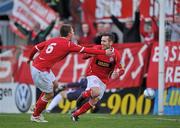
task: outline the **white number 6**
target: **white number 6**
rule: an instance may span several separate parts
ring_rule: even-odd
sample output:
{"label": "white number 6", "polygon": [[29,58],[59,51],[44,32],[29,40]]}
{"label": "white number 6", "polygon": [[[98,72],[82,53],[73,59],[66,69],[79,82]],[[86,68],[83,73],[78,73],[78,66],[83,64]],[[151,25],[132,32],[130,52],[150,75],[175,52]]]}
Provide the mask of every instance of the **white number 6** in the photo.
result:
{"label": "white number 6", "polygon": [[52,43],[49,45],[48,46],[46,50],[47,55],[48,54],[52,52],[54,48],[55,45],[56,47],[56,43]]}

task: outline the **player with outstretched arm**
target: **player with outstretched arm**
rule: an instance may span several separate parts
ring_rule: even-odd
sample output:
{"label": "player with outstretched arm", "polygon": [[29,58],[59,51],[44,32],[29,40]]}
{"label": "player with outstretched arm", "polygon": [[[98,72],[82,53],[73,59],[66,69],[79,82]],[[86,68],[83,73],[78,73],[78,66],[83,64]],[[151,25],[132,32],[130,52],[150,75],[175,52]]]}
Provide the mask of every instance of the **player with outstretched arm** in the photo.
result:
{"label": "player with outstretched arm", "polygon": [[[101,39],[101,45],[97,46],[94,47],[97,49],[110,49],[114,51],[114,52],[115,53],[110,56],[100,55],[96,55],[90,56],[92,55],[87,55],[83,58],[87,58],[91,57],[91,60],[86,73],[87,79],[87,87],[86,89],[80,96],[77,100],[77,106],[76,110],[72,113],[71,118],[74,121],[78,121],[80,115],[86,112],[92,107],[102,98],[104,93],[106,89],[106,85],[111,77],[111,79],[113,79],[120,78],[118,77],[124,73],[124,69],[122,67],[120,63],[120,56],[119,51],[112,47],[112,45],[114,40],[114,36],[112,34],[108,33],[103,33]],[[87,99],[89,99],[86,103],[82,104],[83,101]]]}
{"label": "player with outstretched arm", "polygon": [[[53,38],[38,44],[33,47],[29,57],[28,64],[32,59],[33,61],[32,66],[31,65],[31,70],[32,78],[34,83],[42,92],[35,106],[34,111],[31,117],[31,121],[38,122],[47,122],[44,118],[41,113],[45,108],[48,102],[53,96],[54,95],[53,91],[57,86],[58,88],[58,83],[54,75],[51,70],[52,66],[59,61],[63,59],[70,53],[76,52],[77,53],[87,53],[92,54],[107,55],[111,55],[113,52],[110,50],[98,50],[91,48],[86,48],[76,44],[70,41],[74,33],[72,26],[68,24],[63,24],[60,30],[61,37],[59,37]],[[33,60],[33,59],[34,55],[39,51],[39,55]]]}

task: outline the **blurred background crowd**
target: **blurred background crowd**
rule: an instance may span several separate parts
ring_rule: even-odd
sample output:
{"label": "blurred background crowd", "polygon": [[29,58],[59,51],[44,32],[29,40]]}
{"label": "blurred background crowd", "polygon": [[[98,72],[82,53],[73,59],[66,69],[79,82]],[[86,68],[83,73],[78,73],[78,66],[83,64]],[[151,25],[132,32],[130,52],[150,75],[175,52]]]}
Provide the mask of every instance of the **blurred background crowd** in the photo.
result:
{"label": "blurred background crowd", "polygon": [[[97,0],[97,7],[99,2],[103,8],[103,12],[107,15],[104,19],[106,20],[92,20],[91,22],[87,21],[85,17],[88,17],[85,12],[86,10],[84,3],[89,3],[93,4],[94,0],[91,2],[87,0],[30,0],[31,2],[35,1],[39,4],[36,9],[43,12],[52,9],[53,13],[49,16],[49,20],[46,25],[44,25],[36,19],[30,18],[31,12],[26,12],[22,15],[29,15],[29,20],[36,22],[32,26],[28,26],[24,21],[17,18],[16,11],[23,13],[20,7],[21,7],[24,0],[0,0],[0,45],[13,45],[26,44],[31,45],[36,44],[49,38],[54,37],[59,35],[59,29],[63,23],[71,23],[75,30],[75,35],[73,41],[79,44],[86,45],[96,44],[100,44],[100,37],[101,33],[106,32],[112,32],[115,37],[115,43],[122,43],[145,42],[158,41],[159,23],[158,16],[153,15],[146,17],[141,14],[142,9],[139,8],[143,6],[143,0],[138,0],[132,1],[133,11],[132,17],[128,17],[122,18],[117,16],[115,12],[114,14],[108,0]],[[166,41],[180,41],[180,15],[178,11],[174,11],[172,15],[166,18]],[[173,2],[173,10],[179,8],[179,0],[169,0]],[[47,5],[47,10],[41,10],[41,6],[46,7]],[[127,3],[120,6],[129,6],[127,1]],[[152,1],[149,2],[152,4]],[[116,2],[120,0],[116,0]]]}

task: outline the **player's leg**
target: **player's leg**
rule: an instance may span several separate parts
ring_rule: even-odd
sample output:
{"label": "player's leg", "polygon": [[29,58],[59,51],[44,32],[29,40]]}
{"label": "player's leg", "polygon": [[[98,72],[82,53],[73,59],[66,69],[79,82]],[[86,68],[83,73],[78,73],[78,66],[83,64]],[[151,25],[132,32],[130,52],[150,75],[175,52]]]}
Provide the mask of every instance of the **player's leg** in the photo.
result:
{"label": "player's leg", "polygon": [[[101,99],[102,98],[106,88],[106,86],[98,77],[94,76],[88,76],[87,78],[88,82],[87,87],[85,92],[87,93],[84,94],[86,98],[88,97],[90,98],[89,102],[87,102],[84,104],[78,109],[72,113],[71,117],[73,121],[77,121],[79,115],[80,115],[86,112],[87,111],[93,106],[97,103],[97,101]],[[90,93],[89,91],[90,89]]]}
{"label": "player's leg", "polygon": [[81,94],[77,99],[76,103],[76,107],[77,109],[81,107],[83,103],[86,99],[90,98],[91,94],[91,84],[94,84],[91,82],[93,78],[89,77],[82,79],[81,82],[84,88],[86,85],[86,90],[81,93]]}
{"label": "player's leg", "polygon": [[75,90],[73,90],[67,93],[66,97],[70,102],[74,100],[78,100],[77,99],[85,89],[79,88]]}
{"label": "player's leg", "polygon": [[65,91],[67,90],[63,91],[57,94],[50,103],[46,109],[46,112],[51,112],[49,111],[54,110],[52,109],[58,105],[58,104],[62,99],[67,97],[66,94],[67,96],[67,91]]}
{"label": "player's leg", "polygon": [[86,78],[82,78],[81,80],[76,82],[64,84],[65,85],[58,85],[58,87],[55,91],[57,92],[62,91],[69,88],[74,88],[75,89],[82,88],[86,88],[87,86],[87,79]]}
{"label": "player's leg", "polygon": [[58,93],[53,99],[50,103],[46,109],[46,113],[47,111],[48,113],[52,111],[58,104],[62,99],[61,93]]}
{"label": "player's leg", "polygon": [[[70,102],[74,100],[78,100],[77,99],[85,89],[86,88],[78,88],[75,90],[71,91],[67,93],[67,98]],[[72,114],[77,108],[77,107],[71,112]],[[86,99],[85,101],[87,101]],[[84,103],[84,102],[83,101],[83,103]]]}
{"label": "player's leg", "polygon": [[81,106],[80,108],[73,113],[74,114],[72,115],[77,117],[82,114],[86,112],[92,107],[95,105],[96,105],[96,104],[99,100],[99,99],[97,96],[96,98],[92,98]]}
{"label": "player's leg", "polygon": [[41,113],[45,108],[48,102],[53,96],[54,95],[53,92],[53,81],[55,81],[55,76],[51,73],[46,72],[42,72],[37,69],[33,67],[31,69],[32,76],[34,83],[36,86],[37,87],[43,92],[39,98],[37,102],[33,113],[31,117],[31,121],[40,122],[48,122],[46,121],[42,118],[41,117]]}
{"label": "player's leg", "polygon": [[76,100],[80,94],[85,90],[80,88],[79,89],[71,91],[66,91],[66,90],[59,93],[55,96],[47,108],[46,111],[49,112],[56,106],[57,106],[59,102],[63,99],[68,99],[70,101]]}
{"label": "player's leg", "polygon": [[90,89],[83,91],[79,97],[77,98],[76,105],[77,109],[80,108],[85,100],[91,97],[91,94],[92,90]]}
{"label": "player's leg", "polygon": [[[100,81],[98,80],[100,79],[95,76],[88,76],[85,80],[84,84],[85,82],[87,87],[86,89],[83,93],[82,91],[82,94],[78,97],[76,105],[77,108],[80,108],[85,100],[90,98],[92,94],[91,95],[92,91],[92,89],[91,91],[92,87],[96,86],[95,87],[97,86],[98,88],[97,81]],[[97,89],[93,90],[93,93],[97,92],[96,91],[96,90]]]}
{"label": "player's leg", "polygon": [[[61,94],[59,92],[53,99],[48,106],[45,111],[46,112],[50,112],[59,102],[62,98]],[[53,85],[53,88],[55,91],[57,87],[58,89],[58,81],[56,80],[54,80],[53,83],[54,87]]]}
{"label": "player's leg", "polygon": [[87,85],[87,79],[85,78],[83,78],[79,81],[75,82],[66,84],[66,88],[81,88],[85,87],[86,89]]}
{"label": "player's leg", "polygon": [[85,103],[72,113],[72,119],[73,121],[77,121],[78,120],[78,116],[86,112],[98,102],[99,98],[98,97],[100,94],[100,88],[98,87],[93,87],[89,90],[91,90],[90,97],[91,97],[90,100]]}
{"label": "player's leg", "polygon": [[88,89],[81,93],[82,94],[78,97],[77,102],[76,104],[78,105],[76,105],[78,109],[79,108],[80,108],[85,100],[91,97],[95,97],[99,95],[100,92],[98,87],[90,87],[92,88]]}
{"label": "player's leg", "polygon": [[45,109],[48,102],[53,96],[53,92],[51,93],[45,93],[43,91],[37,102],[32,116],[35,118],[39,118],[40,116],[40,115],[44,109]]}
{"label": "player's leg", "polygon": [[46,112],[50,112],[54,107],[58,105],[59,102],[63,99],[68,99],[70,101],[76,100],[85,89],[86,88],[77,88],[76,90],[72,91],[66,91],[66,90],[61,92],[56,95],[48,106],[46,110]]}

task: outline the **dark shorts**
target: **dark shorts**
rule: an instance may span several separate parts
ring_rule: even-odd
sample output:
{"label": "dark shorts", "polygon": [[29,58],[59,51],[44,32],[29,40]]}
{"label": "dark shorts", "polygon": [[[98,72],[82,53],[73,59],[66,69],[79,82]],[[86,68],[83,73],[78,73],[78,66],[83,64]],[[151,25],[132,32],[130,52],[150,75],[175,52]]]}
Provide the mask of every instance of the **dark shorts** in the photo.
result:
{"label": "dark shorts", "polygon": [[78,89],[68,93],[67,95],[67,99],[70,101],[76,100],[81,94],[85,89],[84,88],[80,88]]}

